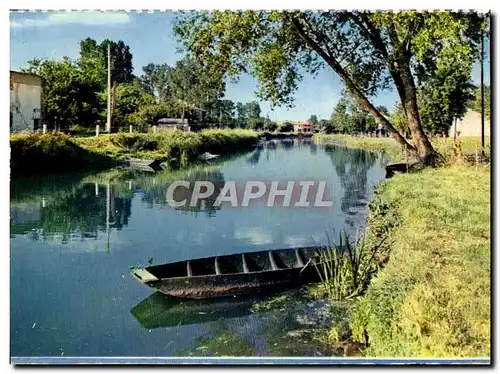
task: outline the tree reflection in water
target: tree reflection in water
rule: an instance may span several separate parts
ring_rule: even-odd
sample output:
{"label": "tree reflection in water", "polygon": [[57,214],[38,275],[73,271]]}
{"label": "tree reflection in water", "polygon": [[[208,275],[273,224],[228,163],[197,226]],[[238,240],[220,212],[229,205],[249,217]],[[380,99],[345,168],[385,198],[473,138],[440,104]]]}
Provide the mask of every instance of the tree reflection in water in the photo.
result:
{"label": "tree reflection in water", "polygon": [[174,354],[180,356],[304,356],[332,354],[330,350],[316,340],[318,336],[324,336],[326,329],[331,326],[333,306],[324,300],[312,300],[299,290],[290,290],[276,295],[264,296],[260,295],[221,298],[204,300],[181,300],[168,297],[156,292],[132,308],[131,313],[144,329],[166,329],[188,325],[203,324],[206,328],[189,330],[200,332],[194,339],[195,344]]}
{"label": "tree reflection in water", "polygon": [[339,177],[344,193],[341,202],[341,210],[345,213],[350,215],[359,214],[359,208],[365,207],[366,203],[364,202],[367,198],[368,189],[368,172],[375,164],[379,157],[376,153],[374,153],[359,149],[352,149],[336,145],[325,145],[324,149],[326,153],[330,158],[335,169]]}
{"label": "tree reflection in water", "polygon": [[211,217],[221,208],[214,205],[215,200],[224,184],[224,176],[216,166],[206,169],[185,171],[175,173],[167,172],[154,174],[115,170],[94,175],[80,176],[69,184],[67,179],[49,178],[41,184],[38,180],[33,180],[31,184],[24,179],[21,190],[12,195],[10,211],[11,219],[11,236],[28,234],[33,240],[61,239],[64,244],[72,237],[79,236],[83,240],[89,238],[97,238],[100,231],[109,234],[110,230],[119,230],[128,225],[131,214],[132,200],[135,194],[142,194],[142,199],[150,208],[155,204],[167,206],[167,189],[174,180],[187,180],[193,188],[195,181],[211,181],[215,187],[215,192],[210,197],[198,200],[194,207],[189,204],[194,189],[177,189],[180,194],[176,199],[187,198],[187,204],[177,209],[192,213],[204,212]]}

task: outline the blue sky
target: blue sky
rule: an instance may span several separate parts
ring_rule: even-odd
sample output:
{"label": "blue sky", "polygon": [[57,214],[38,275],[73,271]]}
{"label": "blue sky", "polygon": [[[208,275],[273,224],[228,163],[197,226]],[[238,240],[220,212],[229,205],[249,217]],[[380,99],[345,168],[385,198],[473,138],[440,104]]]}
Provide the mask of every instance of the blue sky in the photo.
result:
{"label": "blue sky", "polygon": [[[26,65],[27,61],[35,57],[58,60],[65,56],[76,59],[79,53],[79,41],[88,37],[101,41],[107,38],[114,40],[123,40],[131,49],[133,55],[134,73],[140,76],[142,67],[150,62],[173,64],[182,57],[177,51],[178,45],[172,31],[173,13],[161,12],[150,13],[102,12],[85,13],[77,12],[26,12],[24,13],[11,13],[10,60],[11,69],[17,70]],[[263,116],[269,115],[273,120],[306,120],[312,114],[317,114],[319,118],[329,118],[333,108],[341,94],[341,82],[331,70],[325,68],[315,78],[305,75],[295,94],[295,105],[294,109],[276,108],[273,112],[267,102],[260,102]],[[252,76],[241,76],[239,83],[227,85],[226,97],[234,101],[248,102],[256,99],[254,94],[256,83]],[[376,104],[386,106],[391,110],[394,106],[396,96],[394,92],[389,91],[380,93],[375,100]],[[479,67],[475,66],[472,74],[474,82],[479,83]],[[489,85],[489,59],[488,57],[485,72],[485,80]]]}

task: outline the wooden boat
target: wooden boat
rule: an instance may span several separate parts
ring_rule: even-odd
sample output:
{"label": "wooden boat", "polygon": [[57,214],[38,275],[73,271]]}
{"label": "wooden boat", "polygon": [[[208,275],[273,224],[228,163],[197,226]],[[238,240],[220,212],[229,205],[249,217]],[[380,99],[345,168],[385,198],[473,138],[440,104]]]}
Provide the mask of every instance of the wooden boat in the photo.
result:
{"label": "wooden boat", "polygon": [[236,254],[196,259],[154,266],[133,270],[132,275],[141,282],[169,296],[184,298],[200,299],[213,297],[260,292],[272,289],[298,286],[308,283],[321,281],[320,268],[321,264],[318,252],[325,249],[316,247],[305,247]]}
{"label": "wooden boat", "polygon": [[202,154],[198,157],[200,159],[198,160],[206,161],[214,159],[219,157],[219,155],[208,153],[210,152],[206,152]]}
{"label": "wooden boat", "polygon": [[137,159],[131,158],[125,160],[125,164],[129,167],[135,169],[137,169],[143,171],[155,172],[156,171],[161,170],[161,166],[162,162],[158,160],[152,159]]}

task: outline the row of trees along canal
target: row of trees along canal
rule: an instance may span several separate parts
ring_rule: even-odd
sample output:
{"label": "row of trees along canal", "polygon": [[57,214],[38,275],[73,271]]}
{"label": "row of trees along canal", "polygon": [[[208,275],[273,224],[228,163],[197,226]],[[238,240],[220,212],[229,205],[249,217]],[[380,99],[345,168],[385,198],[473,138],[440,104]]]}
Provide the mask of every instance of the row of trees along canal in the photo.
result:
{"label": "row of trees along canal", "polygon": [[[260,130],[276,130],[276,124],[269,119],[261,117],[261,109],[257,101],[244,103],[223,99],[225,91],[225,83],[212,78],[194,58],[186,57],[176,63],[174,67],[164,64],[148,64],[142,68],[142,75],[136,77],[133,73],[133,56],[129,47],[122,41],[105,40],[100,43],[90,38],[80,41],[80,56],[75,61],[65,57],[60,61],[33,59],[23,71],[40,75],[44,79],[43,112],[43,122],[49,124],[49,128],[57,125],[62,129],[78,131],[93,130],[96,124],[104,125],[107,120],[108,85],[112,88],[110,98],[112,129],[127,128],[132,124],[138,131],[145,131],[160,118],[175,118],[190,117],[190,124],[195,127],[247,127]],[[108,84],[108,60],[111,61],[111,82]]]}
{"label": "row of trees along canal", "polygon": [[[434,164],[440,157],[428,139],[429,132],[449,124],[470,99],[461,93],[469,86],[473,63],[480,59],[484,37],[488,34],[489,15],[470,12],[418,12],[414,11],[392,12],[310,11],[306,12],[284,11],[249,11],[227,12],[183,12],[176,16],[175,32],[184,46],[214,79],[223,82],[226,77],[250,73],[258,79],[260,97],[276,105],[293,105],[293,94],[304,74],[316,74],[323,66],[331,69],[341,80],[350,96],[417,159],[425,163]],[[407,137],[392,118],[375,106],[373,100],[380,91],[395,87],[408,131]],[[430,129],[423,126],[427,122]]]}
{"label": "row of trees along canal", "polygon": [[[470,83],[452,79],[449,85],[437,86],[432,89],[417,90],[417,100],[420,110],[423,129],[428,134],[433,135],[448,136],[450,129],[458,119],[462,119],[468,110],[481,113],[482,109],[481,100],[481,88]],[[347,92],[344,92],[342,97],[338,100],[329,119],[318,119],[317,115],[311,115],[308,120],[316,131],[326,133],[371,133],[377,130],[377,122],[372,114]],[[397,103],[391,112],[386,106],[377,106],[377,110],[385,116],[390,119],[396,129],[403,133],[410,133],[408,121],[401,103]],[[490,119],[490,86],[484,86],[485,118]]]}

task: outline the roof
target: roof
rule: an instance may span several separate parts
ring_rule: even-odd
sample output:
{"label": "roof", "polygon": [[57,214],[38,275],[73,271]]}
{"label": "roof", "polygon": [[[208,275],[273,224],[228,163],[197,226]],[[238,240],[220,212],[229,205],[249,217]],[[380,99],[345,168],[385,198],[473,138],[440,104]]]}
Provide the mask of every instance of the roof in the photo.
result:
{"label": "roof", "polygon": [[157,125],[168,126],[179,125],[183,125],[187,124],[187,120],[184,118],[185,119],[177,118],[162,118],[158,120],[157,121]]}
{"label": "roof", "polygon": [[29,73],[23,72],[18,71],[10,70],[10,74],[16,74],[30,76],[34,77],[39,78],[41,79],[42,77],[36,74]]}

